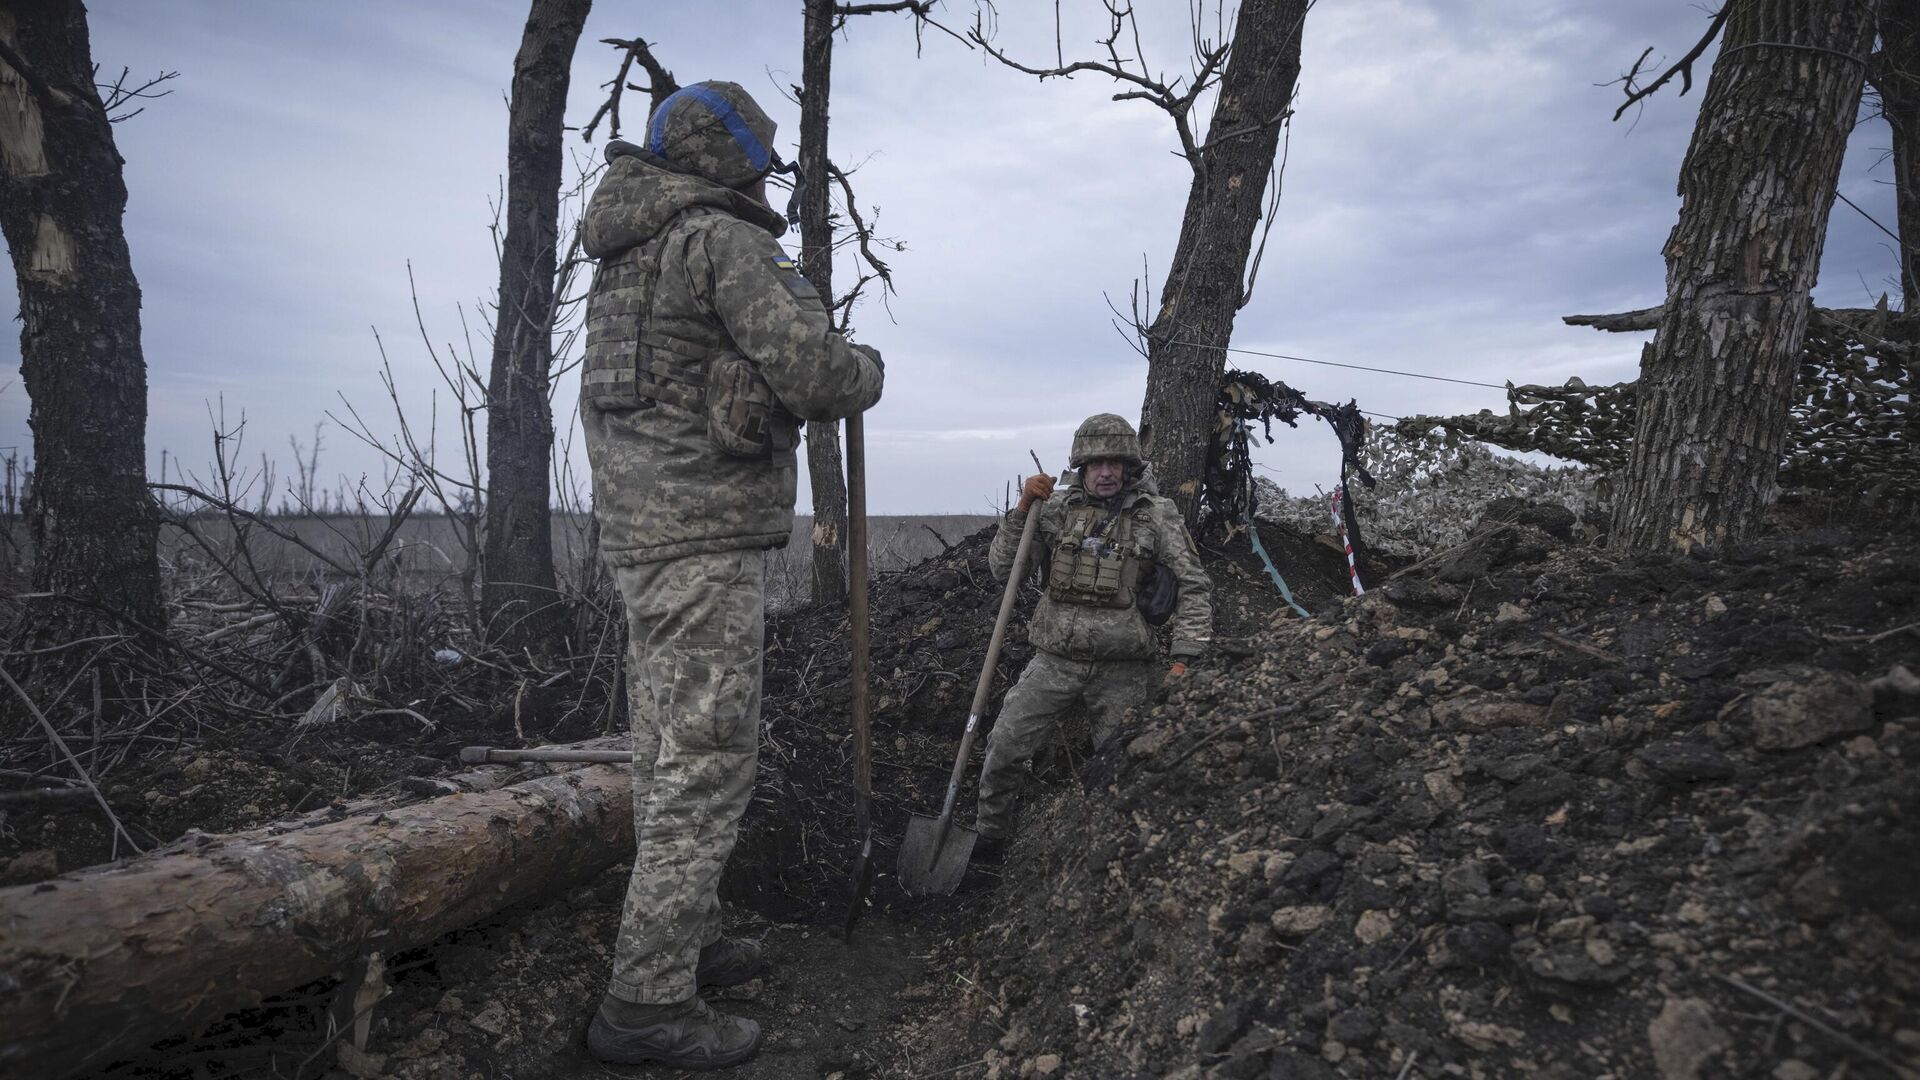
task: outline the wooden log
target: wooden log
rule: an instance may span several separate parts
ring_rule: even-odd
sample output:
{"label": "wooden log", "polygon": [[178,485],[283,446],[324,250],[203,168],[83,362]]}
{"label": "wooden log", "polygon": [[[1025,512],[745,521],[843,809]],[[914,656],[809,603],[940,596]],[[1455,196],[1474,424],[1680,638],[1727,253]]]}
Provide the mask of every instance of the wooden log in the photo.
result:
{"label": "wooden log", "polygon": [[60,1077],[90,1072],[137,1053],[168,1034],[188,1030],[340,969],[370,949],[392,952],[421,945],[500,910],[585,881],[634,850],[629,769],[599,764],[533,779],[495,791],[449,796],[298,831],[259,830],[227,836],[195,835],[168,850],[31,885],[0,889],[0,1076]]}

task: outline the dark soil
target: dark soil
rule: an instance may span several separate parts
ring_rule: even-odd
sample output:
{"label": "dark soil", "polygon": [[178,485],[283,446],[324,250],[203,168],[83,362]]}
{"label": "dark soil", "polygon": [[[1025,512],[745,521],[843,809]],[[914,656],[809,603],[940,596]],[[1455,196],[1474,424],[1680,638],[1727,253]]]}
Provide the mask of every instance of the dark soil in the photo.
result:
{"label": "dark soil", "polygon": [[1920,685],[1896,665],[1916,666],[1915,595],[1920,563],[1913,539],[1819,531],[1774,538],[1713,561],[1613,558],[1528,526],[1506,529],[1305,624],[1283,626],[1177,689],[1136,725],[1130,744],[1087,764],[1087,787],[1031,806],[1004,881],[979,910],[980,928],[944,946],[934,963],[962,988],[897,1036],[953,1066],[980,1059],[984,1076],[1746,1076],[1911,1075],[1920,1065]]}
{"label": "dark soil", "polygon": [[[1138,715],[1121,747],[1091,758],[1076,717],[1036,768],[1016,846],[1002,865],[976,867],[956,898],[910,900],[891,876],[907,815],[936,813],[998,601],[980,534],[874,587],[875,815],[881,872],[852,947],[839,940],[855,843],[844,614],[828,608],[787,612],[769,621],[762,774],[725,887],[731,930],[767,941],[775,970],[725,1003],[768,1027],[767,1052],[739,1075],[764,1077],[1319,1076],[1877,1076],[1920,1066],[1920,843],[1920,685],[1889,671],[1920,668],[1916,538],[1796,531],[1713,560],[1621,559],[1565,541],[1551,512],[1517,514],[1468,548],[1388,578],[1394,567],[1362,564],[1370,595],[1349,600],[1344,556],[1327,544],[1263,526],[1265,544],[1313,620],[1291,613],[1242,537],[1208,557],[1216,588],[1217,652]],[[604,986],[626,869],[616,866],[594,884],[394,959],[365,1058],[346,1060],[367,1076],[619,1076],[585,1058],[581,1034]],[[143,805],[153,829],[240,827],[410,776],[452,772],[446,753],[462,741],[510,742],[510,715],[497,710],[469,729],[368,740],[364,764],[345,743],[292,769],[274,751],[183,749]],[[314,986],[120,1070],[126,1076],[314,1075],[341,1066],[321,1033],[333,986]],[[1036,591],[1024,589],[988,713],[1031,655],[1023,630]],[[192,792],[195,759],[207,770],[259,779]],[[125,798],[153,774],[124,773]]]}

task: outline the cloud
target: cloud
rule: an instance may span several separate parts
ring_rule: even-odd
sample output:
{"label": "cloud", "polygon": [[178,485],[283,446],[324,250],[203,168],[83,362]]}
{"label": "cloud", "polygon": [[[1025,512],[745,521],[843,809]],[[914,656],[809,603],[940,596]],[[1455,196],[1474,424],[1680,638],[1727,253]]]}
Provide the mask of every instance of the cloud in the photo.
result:
{"label": "cloud", "polygon": [[[494,249],[488,231],[504,165],[505,94],[526,11],[525,1],[299,5],[112,2],[90,7],[95,58],[108,70],[180,69],[175,93],[116,129],[131,191],[126,227],[145,297],[143,325],[151,388],[148,450],[198,462],[210,456],[209,402],[247,413],[250,447],[276,454],[349,398],[376,428],[391,422],[375,328],[393,365],[400,400],[418,425],[438,398],[442,446],[450,445],[448,395],[427,354],[485,356]],[[1679,209],[1674,187],[1706,79],[1683,99],[1671,87],[1616,125],[1614,78],[1646,47],[1678,57],[1705,27],[1704,12],[1662,0],[1516,5],[1498,0],[1355,0],[1316,5],[1305,26],[1303,68],[1282,200],[1252,303],[1239,314],[1234,342],[1244,348],[1487,382],[1631,379],[1642,339],[1563,327],[1561,314],[1642,307],[1662,298],[1663,244]],[[994,503],[1034,450],[1055,468],[1079,419],[1096,411],[1138,412],[1146,366],[1114,329],[1108,299],[1124,306],[1144,263],[1156,286],[1175,243],[1190,177],[1167,117],[1095,76],[1037,82],[933,32],[917,47],[908,19],[863,16],[836,39],[831,146],[886,231],[907,241],[892,262],[900,293],[860,309],[856,334],[889,357],[887,397],[869,420],[875,512],[973,511]],[[643,35],[680,79],[735,78],[769,106],[789,152],[799,117],[783,90],[798,80],[800,20],[795,4],[754,0],[717,17],[707,3],[596,10],[578,49],[567,117],[581,124],[603,97],[618,55],[597,39]],[[1505,407],[1499,391],[1241,355],[1234,358],[1319,397],[1393,415]],[[1818,297],[1858,305],[1888,287],[1895,264],[1885,235],[1843,205],[1832,220]],[[1304,492],[1338,474],[1337,444],[1321,425],[1308,420],[1260,454],[1281,483]],[[1856,131],[1840,189],[1884,222],[1894,221],[1882,123]],[[1004,5],[997,41],[1015,56],[1049,62],[1056,44],[1046,5]],[[1189,38],[1181,5],[1152,5],[1142,31],[1157,70],[1184,72]],[[382,459],[329,427],[322,476],[380,476]],[[1104,29],[1099,5],[1066,3],[1062,50],[1091,56]],[[26,444],[26,398],[17,383],[0,394],[0,444]],[[570,428],[572,382],[555,388],[557,420]],[[628,95],[627,134],[636,134],[645,99]],[[0,360],[17,363],[17,339],[7,334]]]}

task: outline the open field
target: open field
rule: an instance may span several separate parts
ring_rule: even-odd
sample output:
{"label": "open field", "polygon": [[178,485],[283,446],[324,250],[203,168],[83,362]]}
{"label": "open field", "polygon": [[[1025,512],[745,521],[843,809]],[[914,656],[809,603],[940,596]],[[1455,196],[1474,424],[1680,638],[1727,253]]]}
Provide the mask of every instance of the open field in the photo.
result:
{"label": "open field", "polygon": [[[386,533],[390,520],[383,514],[270,518],[271,526],[286,535],[279,537],[256,525],[249,528],[248,558],[264,578],[287,583],[320,584],[343,576],[328,560],[346,567],[357,566]],[[470,563],[460,522],[445,515],[414,514],[382,552],[381,565],[420,587],[442,580],[456,585]],[[870,521],[870,563],[876,573],[896,571],[918,564],[997,519],[984,514],[874,516]],[[781,608],[805,598],[810,555],[811,515],[798,515],[789,545],[771,553],[768,566],[769,607]],[[552,530],[557,573],[570,580],[578,580],[592,544],[586,515],[556,515]],[[186,585],[201,573],[214,569],[215,560],[181,527],[162,529],[162,561]],[[236,528],[223,518],[211,516],[193,519],[189,527],[225,558],[231,558]],[[18,526],[12,559],[30,557]]]}

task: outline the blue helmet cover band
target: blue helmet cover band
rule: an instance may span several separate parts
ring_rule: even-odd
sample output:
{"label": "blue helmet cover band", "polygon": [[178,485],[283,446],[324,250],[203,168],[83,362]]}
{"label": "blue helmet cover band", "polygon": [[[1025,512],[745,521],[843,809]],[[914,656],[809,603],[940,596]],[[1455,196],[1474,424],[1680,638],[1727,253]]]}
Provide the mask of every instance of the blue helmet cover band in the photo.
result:
{"label": "blue helmet cover band", "polygon": [[745,120],[725,97],[707,86],[697,84],[682,88],[671,95],[656,109],[649,125],[647,149],[652,153],[671,160],[665,149],[665,133],[666,123],[673,110],[690,101],[699,101],[723,124],[755,170],[764,172],[771,163],[770,151],[753,133]]}

